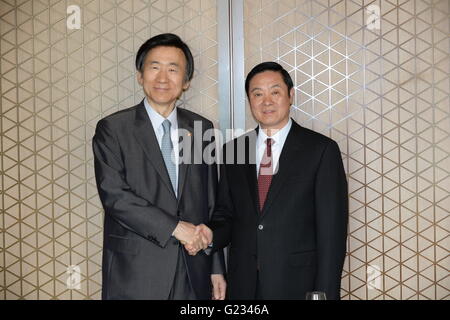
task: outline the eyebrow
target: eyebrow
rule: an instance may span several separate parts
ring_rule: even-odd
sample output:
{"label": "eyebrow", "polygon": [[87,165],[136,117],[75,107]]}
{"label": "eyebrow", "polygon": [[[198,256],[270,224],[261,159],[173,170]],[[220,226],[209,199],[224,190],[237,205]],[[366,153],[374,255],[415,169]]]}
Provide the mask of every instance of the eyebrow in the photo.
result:
{"label": "eyebrow", "polygon": [[[150,61],[147,63],[152,64],[163,64],[159,61],[153,60],[155,61]],[[175,62],[172,62],[168,63],[168,65],[179,66],[179,64]]]}
{"label": "eyebrow", "polygon": [[[278,84],[276,84],[272,86],[271,85],[270,89],[276,88],[280,88],[282,87]],[[257,87],[254,88],[250,91],[251,93],[257,90],[262,90],[261,88]]]}

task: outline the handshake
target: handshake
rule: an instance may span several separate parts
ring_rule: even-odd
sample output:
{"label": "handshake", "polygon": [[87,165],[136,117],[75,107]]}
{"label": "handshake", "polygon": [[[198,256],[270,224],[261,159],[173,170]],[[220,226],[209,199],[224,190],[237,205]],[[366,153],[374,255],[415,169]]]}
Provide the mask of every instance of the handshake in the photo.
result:
{"label": "handshake", "polygon": [[191,223],[184,221],[180,221],[174,231],[172,235],[181,242],[190,255],[195,255],[201,250],[205,249],[212,243],[213,235],[212,231],[206,225],[202,224],[196,226]]}

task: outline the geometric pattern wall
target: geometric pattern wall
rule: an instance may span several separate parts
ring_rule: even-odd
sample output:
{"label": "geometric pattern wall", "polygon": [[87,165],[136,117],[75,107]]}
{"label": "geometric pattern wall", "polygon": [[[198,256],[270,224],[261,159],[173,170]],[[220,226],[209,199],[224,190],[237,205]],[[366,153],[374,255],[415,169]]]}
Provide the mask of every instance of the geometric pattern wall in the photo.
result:
{"label": "geometric pattern wall", "polygon": [[[295,82],[296,96],[292,116],[303,125],[330,136],[339,143],[349,183],[350,211],[348,253],[342,278],[342,299],[449,299],[450,199],[450,162],[449,1],[392,0],[388,1],[315,0],[280,1],[244,0],[245,72],[260,61],[277,60],[288,69]],[[196,64],[194,79],[182,100],[188,108],[209,118],[218,126],[218,86],[217,1],[187,0],[148,1],[132,0],[87,0],[69,1],[81,9],[81,29],[67,29],[67,1],[21,0],[0,0],[0,150],[1,154],[0,275],[0,299],[99,299],[101,288],[101,260],[103,213],[95,185],[91,140],[98,120],[108,114],[135,104],[143,98],[142,90],[137,83],[134,62],[135,54],[141,44],[151,36],[163,32],[176,32],[191,46]],[[380,28],[368,28],[370,4],[380,8]],[[252,128],[255,123],[247,111],[246,126]]]}
{"label": "geometric pattern wall", "polygon": [[[184,1],[96,0],[92,1],[0,0],[0,77],[1,141],[0,288],[0,299],[99,299],[101,295],[101,267],[103,212],[97,193],[93,168],[92,139],[97,121],[108,114],[137,104],[143,97],[142,88],[137,84],[134,64],[135,54],[142,43],[152,36],[162,32],[178,33],[190,46],[193,52],[196,66],[193,83],[182,99],[186,107],[201,114],[218,124],[217,81],[217,36],[216,1]],[[71,30],[67,26],[69,4],[80,7],[81,28]]]}
{"label": "geometric pattern wall", "polygon": [[[349,184],[349,204],[350,208],[348,250],[342,277],[342,299],[450,299],[449,253],[450,247],[450,158],[450,83],[449,0],[435,1],[408,0],[366,1],[336,0],[316,1],[308,0],[294,1],[286,0],[272,1],[246,0],[244,4],[245,60],[246,73],[259,62],[271,60],[281,63],[290,73],[294,81],[296,98],[290,115],[302,125],[334,138],[340,146]],[[248,110],[245,118],[247,129],[256,126]],[[378,10],[379,24],[373,18],[373,10]]]}

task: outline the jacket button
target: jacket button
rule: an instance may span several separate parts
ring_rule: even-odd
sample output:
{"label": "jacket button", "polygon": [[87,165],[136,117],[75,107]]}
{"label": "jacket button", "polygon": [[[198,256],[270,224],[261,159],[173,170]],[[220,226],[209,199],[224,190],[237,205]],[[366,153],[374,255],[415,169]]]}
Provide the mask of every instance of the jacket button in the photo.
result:
{"label": "jacket button", "polygon": [[264,226],[260,224],[258,227],[259,230],[263,230],[264,228]]}

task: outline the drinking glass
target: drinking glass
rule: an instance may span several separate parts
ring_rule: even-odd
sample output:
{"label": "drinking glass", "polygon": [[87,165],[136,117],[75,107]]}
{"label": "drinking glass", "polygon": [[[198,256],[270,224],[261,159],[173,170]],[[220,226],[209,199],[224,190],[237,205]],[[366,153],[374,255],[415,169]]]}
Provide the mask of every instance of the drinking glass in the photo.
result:
{"label": "drinking glass", "polygon": [[325,292],[315,291],[313,292],[307,292],[306,296],[306,300],[326,300],[326,294]]}

